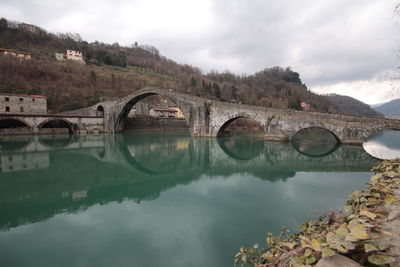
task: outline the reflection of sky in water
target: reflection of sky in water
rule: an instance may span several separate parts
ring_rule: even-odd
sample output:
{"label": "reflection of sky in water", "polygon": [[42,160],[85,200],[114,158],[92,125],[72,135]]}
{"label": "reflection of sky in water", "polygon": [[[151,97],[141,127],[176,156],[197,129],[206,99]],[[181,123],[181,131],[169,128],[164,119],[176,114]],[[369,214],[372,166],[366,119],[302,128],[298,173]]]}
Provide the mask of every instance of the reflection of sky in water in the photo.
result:
{"label": "reflection of sky in water", "polygon": [[[157,199],[136,203],[132,201],[112,202],[101,205],[95,205],[82,212],[58,214],[51,218],[34,224],[24,225],[0,233],[0,266],[27,266],[33,262],[38,266],[63,266],[57,263],[69,263],[64,266],[232,266],[234,255],[241,246],[250,246],[257,242],[262,244],[266,231],[278,233],[281,224],[295,230],[305,220],[316,217],[330,209],[342,207],[346,196],[368,180],[369,173],[361,172],[326,173],[322,172],[298,172],[295,177],[286,181],[269,182],[245,173],[235,173],[228,176],[215,176],[201,175],[200,179],[186,185],[179,185],[161,193]],[[37,256],[46,254],[45,258]]]}
{"label": "reflection of sky in water", "polygon": [[[219,139],[193,139],[170,133],[144,133],[117,135],[80,136],[72,140],[35,140],[19,138],[9,140],[8,148],[0,152],[0,266],[108,266],[217,266],[233,266],[233,257],[240,247],[264,242],[266,231],[278,234],[282,224],[295,231],[303,221],[315,218],[332,208],[336,209],[343,206],[345,197],[354,190],[363,188],[370,176],[369,170],[376,161],[358,146],[342,146],[324,157],[310,157],[297,152],[290,144],[264,141],[252,138],[248,140],[239,137]],[[301,149],[320,153],[310,143]]]}
{"label": "reflection of sky in water", "polygon": [[400,131],[381,131],[368,138],[366,142],[364,142],[363,146],[366,152],[373,156],[377,158],[386,159],[394,159],[400,157]]}

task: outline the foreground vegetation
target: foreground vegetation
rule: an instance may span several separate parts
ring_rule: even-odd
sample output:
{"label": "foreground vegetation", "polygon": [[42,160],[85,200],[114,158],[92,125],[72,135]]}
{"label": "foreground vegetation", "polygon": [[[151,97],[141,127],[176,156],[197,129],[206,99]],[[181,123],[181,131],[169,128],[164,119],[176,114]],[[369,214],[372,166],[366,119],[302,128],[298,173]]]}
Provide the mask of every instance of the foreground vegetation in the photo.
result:
{"label": "foreground vegetation", "polygon": [[320,259],[342,255],[362,265],[371,266],[386,266],[396,261],[396,257],[400,256],[394,251],[400,247],[400,242],[394,240],[391,235],[399,235],[399,228],[392,223],[397,220],[400,213],[399,201],[400,175],[400,159],[390,161],[384,161],[371,170],[376,173],[371,179],[364,191],[356,191],[352,193],[345,206],[347,213],[339,212],[340,213],[331,212],[315,221],[310,221],[301,225],[301,232],[289,235],[287,229],[282,229],[280,236],[274,236],[268,232],[266,240],[267,248],[262,248],[257,244],[250,248],[241,248],[235,257],[235,263],[242,263],[255,266],[311,266],[317,263]]}

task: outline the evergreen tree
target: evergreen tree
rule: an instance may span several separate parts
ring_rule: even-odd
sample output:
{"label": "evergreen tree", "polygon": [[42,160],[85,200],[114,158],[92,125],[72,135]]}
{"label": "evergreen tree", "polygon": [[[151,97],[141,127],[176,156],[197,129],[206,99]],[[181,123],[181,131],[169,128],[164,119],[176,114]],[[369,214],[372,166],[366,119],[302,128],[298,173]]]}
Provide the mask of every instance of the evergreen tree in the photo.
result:
{"label": "evergreen tree", "polygon": [[0,21],[0,31],[2,31],[8,28],[8,22],[5,18],[1,18]]}

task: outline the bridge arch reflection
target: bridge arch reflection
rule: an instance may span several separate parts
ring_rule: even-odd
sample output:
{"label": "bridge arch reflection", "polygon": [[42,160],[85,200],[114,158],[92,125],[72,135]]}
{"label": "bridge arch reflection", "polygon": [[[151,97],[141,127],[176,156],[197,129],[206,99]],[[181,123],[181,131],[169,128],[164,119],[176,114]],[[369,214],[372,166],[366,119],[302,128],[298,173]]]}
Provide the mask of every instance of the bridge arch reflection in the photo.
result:
{"label": "bridge arch reflection", "polygon": [[[306,161],[308,157],[324,157],[333,153],[339,148],[339,144],[321,144],[317,143],[299,144],[293,142],[289,144],[265,142],[262,137],[240,136],[227,136],[214,139],[192,139],[188,135],[174,136],[167,133],[163,134],[155,133],[137,134],[121,134],[115,135],[117,142],[118,150],[125,162],[138,171],[150,176],[177,173],[183,169],[191,168],[195,165],[199,164],[199,155],[202,155],[201,161],[208,164],[222,160],[228,161],[231,160],[246,162],[247,161],[259,162],[258,166],[274,164],[281,160],[280,157],[290,157],[302,161]],[[285,147],[285,151],[279,151],[278,147]],[[302,158],[295,154],[299,154],[304,157]]]}
{"label": "bridge arch reflection", "polygon": [[39,143],[47,147],[52,148],[63,148],[77,141],[78,137],[74,135],[52,135],[48,136],[41,136],[38,140]]}
{"label": "bridge arch reflection", "polygon": [[305,140],[318,143],[319,142],[325,142],[340,143],[340,140],[337,135],[336,135],[334,130],[326,128],[327,127],[317,126],[309,126],[307,127],[303,127],[298,130],[291,136],[290,140],[293,141]]}
{"label": "bridge arch reflection", "polygon": [[167,133],[163,134],[154,133],[154,134],[149,133],[147,134],[138,134],[133,137],[135,138],[126,138],[133,136],[128,134],[124,135],[116,135],[118,146],[125,160],[133,167],[139,171],[148,175],[170,174],[179,171],[182,161],[188,160],[190,138],[188,135],[184,135],[177,137]]}
{"label": "bridge arch reflection", "polygon": [[264,142],[263,138],[250,138],[247,136],[225,136],[216,139],[220,147],[225,154],[234,159],[241,160],[249,160],[258,157],[264,150]]}
{"label": "bridge arch reflection", "polygon": [[330,154],[334,152],[339,146],[340,142],[337,136],[331,131],[325,128],[321,127],[317,127],[313,126],[313,127],[304,128],[298,131],[292,136],[290,141],[292,145],[298,152],[307,156],[314,157],[322,157]]}

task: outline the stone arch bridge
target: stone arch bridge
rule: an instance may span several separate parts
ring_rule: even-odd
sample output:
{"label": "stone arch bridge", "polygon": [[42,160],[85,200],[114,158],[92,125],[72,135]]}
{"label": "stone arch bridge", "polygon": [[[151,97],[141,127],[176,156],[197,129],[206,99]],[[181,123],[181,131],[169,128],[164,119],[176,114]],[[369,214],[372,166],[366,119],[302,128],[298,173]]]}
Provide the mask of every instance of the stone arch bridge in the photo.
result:
{"label": "stone arch bridge", "polygon": [[[83,116],[79,115],[65,115],[25,114],[0,114],[0,134],[8,135],[8,133],[15,134],[16,132],[11,130],[2,128],[2,123],[12,122],[19,128],[17,134],[42,134],[61,133],[53,130],[53,129],[59,127],[65,128],[67,133],[101,132],[104,131],[104,122],[103,117],[86,115]],[[55,124],[58,125],[53,128],[50,124]]]}
{"label": "stone arch bridge", "polygon": [[290,140],[294,134],[303,129],[313,127],[318,127],[326,129],[335,135],[341,143],[360,143],[373,133],[377,131],[389,129],[400,130],[400,120],[380,118],[375,118],[334,114],[278,109],[230,103],[212,100],[176,92],[172,90],[168,90],[152,87],[147,87],[118,100],[101,102],[85,110],[85,112],[91,116],[104,116],[104,132],[119,132],[123,130],[124,121],[132,107],[139,101],[148,96],[157,95],[170,98],[183,112],[192,136],[205,136],[214,137],[218,136],[225,127],[231,122],[239,118],[247,118],[252,119],[260,123],[264,130],[266,139],[279,141]]}
{"label": "stone arch bridge", "polygon": [[[212,100],[176,92],[172,90],[168,90],[152,87],[146,87],[118,100],[101,102],[89,108],[52,115],[8,114],[0,114],[0,125],[8,121],[23,125],[27,133],[38,133],[50,131],[49,123],[62,123],[64,128],[68,128],[70,133],[99,132],[117,133],[123,130],[125,120],[129,112],[136,103],[145,98],[152,95],[159,95],[171,99],[182,111],[192,136],[201,136],[216,137],[233,121],[239,118],[248,118],[256,121],[263,127],[266,140],[284,141],[289,140],[300,130],[312,127],[324,128],[334,134],[341,143],[361,143],[369,136],[377,131],[389,129],[400,130],[400,120],[380,118],[375,118],[290,110],[278,109],[230,103]],[[7,134],[7,129],[0,128],[0,134]]]}

